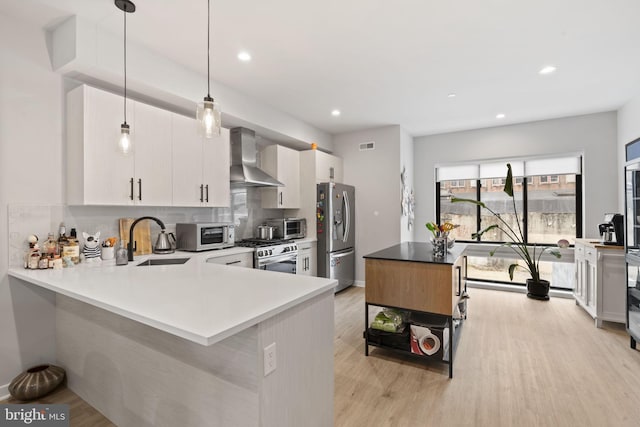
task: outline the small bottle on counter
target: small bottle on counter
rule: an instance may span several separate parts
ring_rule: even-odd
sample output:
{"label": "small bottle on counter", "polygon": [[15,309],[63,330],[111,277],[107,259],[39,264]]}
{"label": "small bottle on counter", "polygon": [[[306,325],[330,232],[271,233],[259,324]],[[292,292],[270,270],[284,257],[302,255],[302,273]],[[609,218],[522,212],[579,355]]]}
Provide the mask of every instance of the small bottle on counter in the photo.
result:
{"label": "small bottle on counter", "polygon": [[43,247],[43,253],[44,253],[49,257],[54,257],[52,256],[58,253],[58,244],[54,237],[54,233],[50,232],[46,241],[44,242]]}
{"label": "small bottle on counter", "polygon": [[34,250],[29,254],[28,267],[29,269],[33,269],[35,270],[39,268],[39,263],[41,256],[39,250]]}
{"label": "small bottle on counter", "polygon": [[68,237],[66,235],[66,228],[64,224],[65,223],[61,223],[59,228],[58,247],[58,254],[62,254],[63,247],[67,245],[68,241]]}
{"label": "small bottle on counter", "polygon": [[62,259],[60,255],[56,255],[51,259],[50,260],[50,268],[53,268],[54,270],[63,268],[63,263]]}
{"label": "small bottle on counter", "polygon": [[42,253],[40,258],[38,262],[38,269],[48,269],[49,267],[49,259],[46,253]]}
{"label": "small bottle on counter", "polygon": [[63,248],[62,254],[63,258],[69,257],[75,265],[80,262],[80,247],[78,242],[75,228],[72,228],[68,239],[66,244]]}

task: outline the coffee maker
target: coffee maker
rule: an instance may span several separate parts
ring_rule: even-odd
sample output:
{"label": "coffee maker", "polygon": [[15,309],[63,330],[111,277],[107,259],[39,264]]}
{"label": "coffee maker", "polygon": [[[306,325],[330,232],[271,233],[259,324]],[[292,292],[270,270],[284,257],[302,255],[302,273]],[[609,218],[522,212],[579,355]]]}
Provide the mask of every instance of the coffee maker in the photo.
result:
{"label": "coffee maker", "polygon": [[623,215],[615,213],[607,213],[604,217],[604,222],[598,225],[601,238],[601,242],[606,245],[611,245],[624,246],[624,219]]}

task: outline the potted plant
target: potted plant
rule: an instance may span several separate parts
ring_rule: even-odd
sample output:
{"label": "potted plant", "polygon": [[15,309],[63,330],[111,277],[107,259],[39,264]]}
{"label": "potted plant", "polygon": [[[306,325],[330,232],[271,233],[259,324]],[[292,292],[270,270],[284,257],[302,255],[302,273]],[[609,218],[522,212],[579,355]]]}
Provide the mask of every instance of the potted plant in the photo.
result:
{"label": "potted plant", "polygon": [[[489,226],[478,232],[472,234],[472,238],[477,239],[490,230],[497,229],[503,232],[511,241],[503,243],[497,248],[489,252],[492,257],[498,248],[505,246],[511,248],[518,256],[524,262],[525,266],[515,263],[511,264],[508,269],[510,280],[513,280],[514,273],[517,268],[522,268],[527,270],[532,277],[526,280],[528,293],[527,296],[531,298],[543,300],[549,300],[548,294],[550,285],[549,281],[540,278],[539,264],[543,253],[547,252],[559,259],[561,255],[558,249],[545,246],[540,247],[534,244],[530,247],[524,243],[524,236],[519,216],[516,207],[516,202],[513,190],[513,181],[511,165],[507,163],[507,174],[504,187],[504,191],[512,200],[516,226],[512,226],[503,219],[500,214],[491,209],[482,202],[477,200],[452,197],[450,202],[455,203],[463,202],[475,204],[488,211],[496,218],[498,222]],[[568,241],[563,239],[559,243],[560,247],[568,246]]]}

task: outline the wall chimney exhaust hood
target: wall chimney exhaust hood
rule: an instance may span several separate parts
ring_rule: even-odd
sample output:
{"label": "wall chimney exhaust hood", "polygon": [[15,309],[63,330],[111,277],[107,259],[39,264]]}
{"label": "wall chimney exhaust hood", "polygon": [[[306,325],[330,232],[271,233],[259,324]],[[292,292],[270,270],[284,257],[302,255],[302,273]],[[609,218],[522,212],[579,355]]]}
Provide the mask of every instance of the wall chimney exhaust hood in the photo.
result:
{"label": "wall chimney exhaust hood", "polygon": [[284,184],[275,179],[257,167],[257,145],[255,139],[255,132],[250,129],[242,127],[238,127],[230,129],[231,151],[230,183],[232,187],[267,187],[284,186]]}

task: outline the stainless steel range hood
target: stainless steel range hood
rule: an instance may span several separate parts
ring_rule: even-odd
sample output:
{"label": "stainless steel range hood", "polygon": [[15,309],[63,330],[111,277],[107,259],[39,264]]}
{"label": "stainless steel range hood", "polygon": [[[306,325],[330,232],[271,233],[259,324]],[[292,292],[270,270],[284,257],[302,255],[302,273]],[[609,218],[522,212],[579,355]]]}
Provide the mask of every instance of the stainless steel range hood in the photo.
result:
{"label": "stainless steel range hood", "polygon": [[255,132],[250,129],[242,127],[238,127],[230,129],[231,149],[231,157],[230,180],[232,186],[237,187],[268,187],[283,186],[284,184],[275,179],[257,167],[257,147],[255,139]]}

